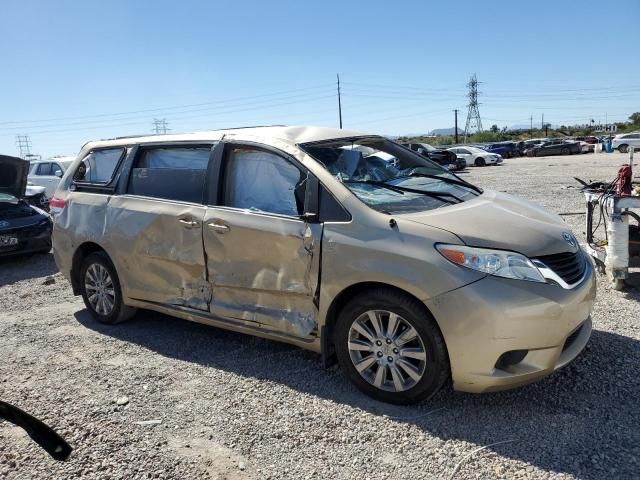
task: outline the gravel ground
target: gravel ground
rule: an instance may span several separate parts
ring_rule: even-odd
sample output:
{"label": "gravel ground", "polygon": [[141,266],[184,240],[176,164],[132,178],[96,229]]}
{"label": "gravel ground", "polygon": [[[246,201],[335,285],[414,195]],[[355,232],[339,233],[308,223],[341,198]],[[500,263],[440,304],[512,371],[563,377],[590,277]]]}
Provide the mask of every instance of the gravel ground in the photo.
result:
{"label": "gravel ground", "polygon": [[[103,479],[266,478],[407,479],[430,478],[639,478],[640,429],[638,366],[640,362],[640,290],[613,291],[601,278],[594,316],[594,333],[586,350],[573,364],[541,382],[508,392],[479,395],[443,391],[428,403],[406,408],[376,402],[356,391],[336,367],[324,370],[317,355],[290,347],[144,311],[128,324],[111,327],[94,322],[56,269],[51,255],[0,261],[0,398],[30,412],[58,430],[75,447],[70,461],[63,463],[53,461],[18,428],[0,422],[0,478],[22,479],[97,478]],[[473,168],[463,175],[480,186],[515,193],[557,212],[582,211],[582,198],[572,177],[610,179],[623,159],[622,154],[581,156],[514,159],[499,167]],[[565,217],[579,237],[584,239],[581,216]],[[151,420],[156,424],[137,424]]]}

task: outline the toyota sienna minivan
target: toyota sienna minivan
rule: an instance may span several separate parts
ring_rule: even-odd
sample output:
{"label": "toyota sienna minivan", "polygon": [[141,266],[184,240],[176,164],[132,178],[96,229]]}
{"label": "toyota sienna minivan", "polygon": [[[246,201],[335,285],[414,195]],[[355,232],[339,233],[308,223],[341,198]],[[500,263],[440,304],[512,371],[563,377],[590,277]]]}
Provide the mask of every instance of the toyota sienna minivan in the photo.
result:
{"label": "toyota sienna minivan", "polygon": [[125,138],[87,143],[64,176],[50,206],[55,217],[53,244],[56,263],[98,321],[113,324],[129,319],[139,307],[206,324],[284,342],[321,353],[326,366],[336,359],[354,385],[379,400],[396,403],[412,403],[429,397],[450,379],[455,390],[478,392],[501,390],[538,380],[572,361],[585,347],[592,329],[590,316],[596,291],[593,266],[561,218],[519,198],[477,187],[409,149],[380,136],[318,127],[259,127],[186,134]]}

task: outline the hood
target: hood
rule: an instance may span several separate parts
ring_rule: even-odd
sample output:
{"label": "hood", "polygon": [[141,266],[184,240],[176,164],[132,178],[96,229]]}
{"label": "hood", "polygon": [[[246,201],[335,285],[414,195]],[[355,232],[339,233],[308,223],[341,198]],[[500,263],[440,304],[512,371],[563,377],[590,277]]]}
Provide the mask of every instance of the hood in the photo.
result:
{"label": "hood", "polygon": [[468,246],[499,249],[515,251],[530,257],[577,251],[579,247],[569,228],[559,215],[548,212],[539,206],[508,194],[485,190],[482,195],[466,202],[445,208],[403,215],[404,219],[447,230],[457,236]]}
{"label": "hood", "polygon": [[15,157],[0,155],[0,193],[11,195],[19,199],[24,196],[27,183],[27,178],[30,164],[29,161]]}

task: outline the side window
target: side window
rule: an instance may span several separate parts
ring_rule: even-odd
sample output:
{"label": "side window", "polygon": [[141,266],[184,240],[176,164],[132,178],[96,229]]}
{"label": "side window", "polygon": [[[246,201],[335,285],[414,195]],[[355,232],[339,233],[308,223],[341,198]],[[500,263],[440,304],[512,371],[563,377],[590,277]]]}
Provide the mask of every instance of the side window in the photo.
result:
{"label": "side window", "polygon": [[138,154],[131,172],[128,190],[128,194],[195,203],[201,203],[203,198],[207,168],[211,151],[210,147],[163,147],[159,148],[145,149]]}
{"label": "side window", "polygon": [[306,176],[295,166],[283,158],[271,152],[250,148],[239,147],[233,149],[227,157],[225,169],[224,198],[222,203],[226,206],[263,212],[292,216],[298,216],[304,213],[305,182]]}
{"label": "side window", "polygon": [[57,172],[64,173],[64,171],[60,165],[56,163],[51,163],[51,175],[56,175]]}
{"label": "side window", "polygon": [[105,184],[110,183],[113,178],[116,168],[125,151],[124,147],[111,149],[99,150],[90,153],[83,159],[74,175],[74,181],[86,183]]}
{"label": "side window", "polygon": [[460,148],[461,149],[457,149],[457,153],[464,154],[469,154],[470,152],[468,150]]}
{"label": "side window", "polygon": [[40,163],[37,170],[36,174],[39,175],[51,175],[53,174],[51,170],[51,163]]}

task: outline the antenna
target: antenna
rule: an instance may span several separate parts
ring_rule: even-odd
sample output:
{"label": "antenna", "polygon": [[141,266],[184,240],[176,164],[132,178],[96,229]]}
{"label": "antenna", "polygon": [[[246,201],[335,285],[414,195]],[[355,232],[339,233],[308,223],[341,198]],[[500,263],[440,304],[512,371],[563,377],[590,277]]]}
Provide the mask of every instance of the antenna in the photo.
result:
{"label": "antenna", "polygon": [[478,87],[479,83],[475,74],[471,78],[467,85],[469,89],[468,95],[469,99],[467,119],[465,128],[464,139],[465,144],[469,135],[471,134],[472,130],[479,132],[483,130],[478,105],[479,107],[478,96]]}
{"label": "antenna", "polygon": [[165,118],[161,119],[154,118],[153,125],[153,133],[156,134],[166,134],[170,129],[168,128],[168,124]]}
{"label": "antenna", "polygon": [[20,157],[24,159],[31,157],[31,153],[30,149],[31,147],[31,143],[29,135],[16,135],[16,145],[18,148],[20,153]]}
{"label": "antenna", "polygon": [[339,123],[339,128],[342,129],[343,127],[342,121],[341,102],[341,98],[340,83],[339,74],[337,74],[337,93],[338,103]]}

